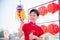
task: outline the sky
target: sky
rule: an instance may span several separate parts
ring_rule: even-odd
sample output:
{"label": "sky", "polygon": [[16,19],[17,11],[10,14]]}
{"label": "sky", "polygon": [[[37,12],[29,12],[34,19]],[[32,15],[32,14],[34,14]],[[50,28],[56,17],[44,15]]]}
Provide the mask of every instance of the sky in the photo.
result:
{"label": "sky", "polygon": [[[13,33],[13,32],[18,32],[18,29],[20,27],[20,21],[16,20],[16,17],[15,14],[16,14],[16,9],[18,4],[19,6],[20,2],[19,2],[20,0],[0,0],[0,29],[8,29],[10,33]],[[28,15],[28,9],[41,4],[40,5],[44,3],[48,2],[53,0],[21,0],[21,3],[22,4],[27,16]],[[51,14],[48,14],[45,17],[40,16],[40,19],[37,22],[41,21],[40,22],[50,21],[50,20],[58,20],[58,14],[54,14],[55,16],[53,16]],[[48,15],[50,15],[49,17],[50,19],[47,18]],[[58,12],[55,12],[58,13]],[[52,16],[52,19],[51,16]],[[58,21],[57,24],[58,24]],[[25,22],[26,22],[26,21]]]}

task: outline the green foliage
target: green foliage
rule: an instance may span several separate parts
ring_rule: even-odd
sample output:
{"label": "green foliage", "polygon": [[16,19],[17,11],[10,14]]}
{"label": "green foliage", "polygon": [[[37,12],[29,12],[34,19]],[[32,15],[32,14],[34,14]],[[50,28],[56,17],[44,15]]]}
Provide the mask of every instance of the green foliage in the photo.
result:
{"label": "green foliage", "polygon": [[0,32],[0,38],[4,37],[4,34],[2,29]]}

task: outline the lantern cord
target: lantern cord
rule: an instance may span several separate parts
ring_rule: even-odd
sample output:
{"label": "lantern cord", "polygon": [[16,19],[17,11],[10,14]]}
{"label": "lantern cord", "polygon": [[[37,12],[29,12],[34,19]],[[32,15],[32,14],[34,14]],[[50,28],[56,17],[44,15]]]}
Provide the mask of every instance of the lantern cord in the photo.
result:
{"label": "lantern cord", "polygon": [[19,1],[20,3],[21,6],[21,0]]}
{"label": "lantern cord", "polygon": [[28,9],[28,11],[33,8],[37,8],[36,7],[44,5],[52,2],[56,1],[58,0],[54,0],[47,2],[40,5],[36,6],[33,7]]}
{"label": "lantern cord", "polygon": [[47,22],[37,23],[38,24],[50,23],[53,22],[60,22],[60,20],[54,20],[56,21],[51,21]]}

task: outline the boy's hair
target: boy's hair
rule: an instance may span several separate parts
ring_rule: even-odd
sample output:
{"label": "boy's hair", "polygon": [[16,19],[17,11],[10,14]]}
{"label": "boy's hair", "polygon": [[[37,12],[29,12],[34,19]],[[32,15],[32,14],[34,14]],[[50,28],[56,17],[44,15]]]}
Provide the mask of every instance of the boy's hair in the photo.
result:
{"label": "boy's hair", "polygon": [[33,9],[30,11],[30,15],[32,12],[35,12],[36,15],[39,16],[39,12],[35,9]]}

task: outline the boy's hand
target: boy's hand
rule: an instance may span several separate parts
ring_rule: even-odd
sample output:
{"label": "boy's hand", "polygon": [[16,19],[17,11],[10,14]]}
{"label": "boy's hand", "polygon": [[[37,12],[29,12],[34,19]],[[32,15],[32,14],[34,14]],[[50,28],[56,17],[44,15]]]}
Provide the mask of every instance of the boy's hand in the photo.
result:
{"label": "boy's hand", "polygon": [[20,18],[21,23],[21,27],[24,23],[24,19]]}
{"label": "boy's hand", "polygon": [[36,39],[37,40],[39,38],[37,36],[33,35],[33,33],[32,31],[29,35],[29,39],[31,40]]}

